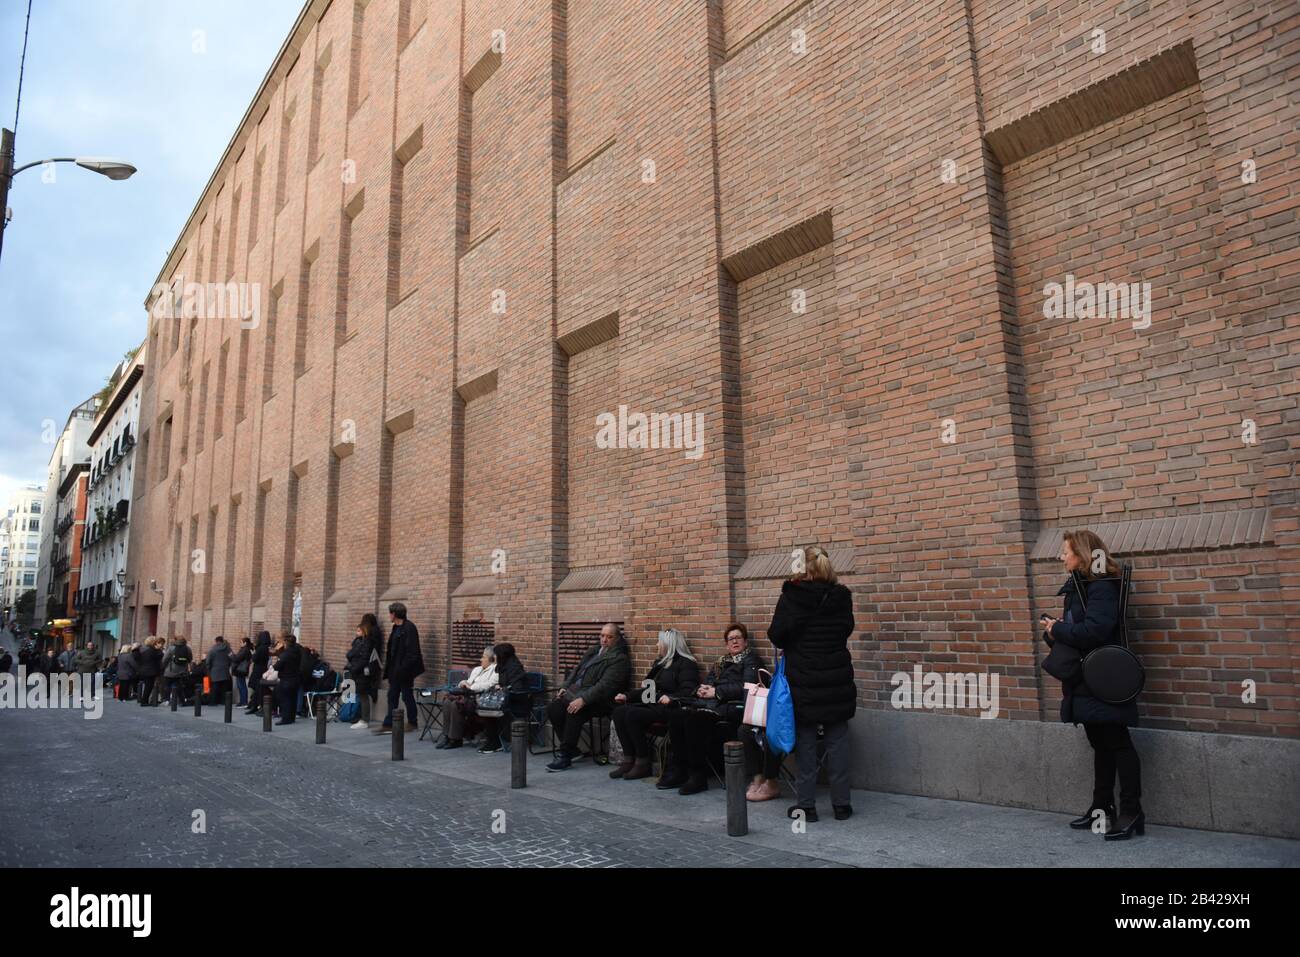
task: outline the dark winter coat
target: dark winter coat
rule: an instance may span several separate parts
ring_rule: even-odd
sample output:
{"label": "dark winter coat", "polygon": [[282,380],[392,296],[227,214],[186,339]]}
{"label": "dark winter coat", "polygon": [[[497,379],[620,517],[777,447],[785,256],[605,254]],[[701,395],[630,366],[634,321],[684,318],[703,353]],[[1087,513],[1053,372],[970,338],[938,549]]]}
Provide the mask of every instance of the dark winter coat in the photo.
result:
{"label": "dark winter coat", "polygon": [[252,667],[250,672],[251,676],[260,681],[262,676],[269,667],[270,654],[271,648],[270,635],[268,631],[262,630],[257,636],[252,655]]}
{"label": "dark winter coat", "polygon": [[[378,684],[382,668],[377,660],[372,664],[372,658],[378,657],[374,654],[380,650],[382,641],[378,633],[372,635],[364,633],[355,638],[347,656],[347,672],[359,688],[367,689]],[[370,673],[366,673],[368,668]]]}
{"label": "dark winter coat", "polygon": [[631,675],[631,662],[626,641],[619,637],[613,644],[593,658],[588,655],[579,669],[581,673],[576,688],[572,689],[573,696],[582,699],[585,706],[607,707],[612,705],[616,694],[630,692],[629,683]]}
{"label": "dark winter coat", "polygon": [[215,643],[206,656],[207,675],[214,682],[231,680],[231,661],[229,644],[223,641]]}
{"label": "dark winter coat", "polygon": [[[660,696],[666,695],[673,699],[694,698],[699,684],[699,666],[696,661],[677,655],[666,666],[657,661],[646,674],[645,681],[654,681],[654,696],[651,703],[657,704]],[[629,700],[639,702],[642,689],[647,687],[643,681],[642,685],[629,694]]]}
{"label": "dark winter coat", "polygon": [[301,671],[303,656],[301,647],[295,642],[287,642],[276,663],[276,670],[279,676],[279,680],[281,688],[297,688],[301,682]]}
{"label": "dark winter coat", "polygon": [[252,657],[252,652],[250,647],[241,645],[241,649],[230,657],[231,674],[237,677],[247,677],[250,672]]}
{"label": "dark winter coat", "polygon": [[383,676],[392,683],[402,685],[411,683],[425,670],[417,627],[410,621],[406,620],[394,626],[388,640],[386,659]]}
{"label": "dark winter coat", "polygon": [[0,654],[0,674],[9,673],[12,667],[13,661],[12,655],[7,650]]}
{"label": "dark winter coat", "polygon": [[162,653],[156,648],[150,646],[137,649],[136,677],[140,679],[158,677],[161,672],[162,660]]}
{"label": "dark winter coat", "polygon": [[101,659],[97,650],[88,646],[79,650],[74,658],[74,668],[78,674],[92,674],[98,670]]}
{"label": "dark winter coat", "polygon": [[120,683],[129,683],[135,679],[136,675],[136,658],[134,652],[130,653],[119,655],[117,665],[117,678]]}
{"label": "dark winter coat", "polygon": [[[717,661],[700,684],[714,686],[716,696],[712,699],[696,699],[692,704],[715,706],[721,710],[744,705],[747,692],[745,685],[759,683],[759,670],[765,668],[764,658],[752,647],[747,647],[738,661],[731,660],[731,656],[724,656]],[[715,705],[708,705],[711,700]]]}
{"label": "dark winter coat", "polygon": [[855,628],[851,592],[843,585],[823,582],[790,580],[784,583],[768,634],[769,640],[785,653],[785,674],[791,690],[796,722],[837,723],[851,719],[856,712],[856,689],[853,664],[847,643]]}
{"label": "dark winter coat", "polygon": [[[1072,573],[1057,594],[1065,599],[1062,617],[1052,629],[1051,639],[1065,643],[1084,655],[1102,645],[1119,643],[1120,580],[1116,577],[1101,577],[1090,580],[1077,573]],[[1060,711],[1061,720],[1066,723],[1115,724],[1133,727],[1138,725],[1137,700],[1121,705],[1110,704],[1096,698],[1080,677],[1072,686],[1062,685],[1063,695]]]}

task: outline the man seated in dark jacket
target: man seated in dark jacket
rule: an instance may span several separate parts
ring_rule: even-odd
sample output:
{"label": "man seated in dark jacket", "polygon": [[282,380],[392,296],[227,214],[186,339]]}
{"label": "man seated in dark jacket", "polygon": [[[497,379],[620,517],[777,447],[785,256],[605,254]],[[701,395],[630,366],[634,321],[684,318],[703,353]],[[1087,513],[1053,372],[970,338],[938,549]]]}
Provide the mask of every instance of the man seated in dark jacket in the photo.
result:
{"label": "man seated in dark jacket", "polygon": [[619,633],[619,626],[607,622],[602,629],[599,646],[590,650],[570,676],[566,686],[547,708],[558,752],[555,760],[547,766],[547,771],[563,771],[571,767],[572,759],[579,754],[578,743],[583,725],[590,717],[607,715],[612,712],[615,696],[628,690],[631,668],[627,644]]}
{"label": "man seated in dark jacket", "polygon": [[405,731],[417,731],[418,725],[415,720],[417,713],[413,690],[415,679],[425,671],[417,628],[407,618],[407,610],[404,604],[396,601],[389,606],[390,619],[393,626],[388,642],[383,675],[389,682],[387,708],[383,724],[376,729],[376,733],[393,733],[393,715],[401,701],[405,708]]}

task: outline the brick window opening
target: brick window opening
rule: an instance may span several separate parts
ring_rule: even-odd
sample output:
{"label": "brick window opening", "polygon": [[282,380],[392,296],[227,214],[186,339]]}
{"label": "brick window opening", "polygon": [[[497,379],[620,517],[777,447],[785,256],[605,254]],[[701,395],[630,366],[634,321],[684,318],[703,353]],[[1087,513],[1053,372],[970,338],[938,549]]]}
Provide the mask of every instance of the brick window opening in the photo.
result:
{"label": "brick window opening", "polygon": [[471,667],[478,666],[483,649],[487,646],[495,644],[494,622],[481,619],[466,619],[452,622],[451,663],[452,667]]}
{"label": "brick window opening", "polygon": [[[558,675],[562,678],[573,670],[591,648],[599,643],[601,631],[607,620],[580,622],[564,622],[559,625],[557,666]],[[620,637],[624,637],[622,621],[616,621]]]}

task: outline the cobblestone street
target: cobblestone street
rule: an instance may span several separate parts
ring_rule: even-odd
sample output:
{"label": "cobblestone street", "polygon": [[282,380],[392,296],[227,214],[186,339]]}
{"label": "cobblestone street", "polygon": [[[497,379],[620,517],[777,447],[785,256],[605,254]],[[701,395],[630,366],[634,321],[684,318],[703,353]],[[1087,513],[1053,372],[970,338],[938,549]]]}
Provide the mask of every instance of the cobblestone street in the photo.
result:
{"label": "cobblestone street", "polygon": [[[623,817],[434,774],[414,766],[317,747],[284,734],[260,735],[191,716],[108,701],[101,720],[84,720],[78,711],[0,711],[0,866],[257,867],[423,865],[448,866],[681,866],[702,865],[818,866],[811,858]],[[206,814],[206,834],[191,832],[196,809]],[[505,833],[492,833],[496,811],[504,811]],[[236,720],[260,727],[260,720],[238,714]]]}
{"label": "cobblestone street", "polygon": [[[1145,838],[1117,845],[1065,827],[1068,816],[1041,811],[869,791],[854,791],[854,818],[832,822],[823,794],[822,821],[794,834],[784,814],[787,799],[749,807],[749,835],[738,839],[725,834],[725,793],[717,787],[688,799],[654,788],[653,781],[615,782],[585,760],[563,775],[543,771],[550,754],[530,756],[527,790],[509,790],[510,755],[479,755],[470,747],[445,752],[409,733],[404,763],[390,761],[391,739],[330,723],[327,746],[314,745],[314,722],[302,720],[264,735],[260,719],[236,710],[232,726],[223,725],[221,709],[209,707],[197,720],[191,710],[146,709],[109,700],[100,720],[85,720],[78,711],[0,710],[0,866],[259,866],[428,866],[880,867],[951,866],[1290,867],[1300,866],[1300,841],[1153,825]],[[204,812],[206,833],[193,833],[196,810]]]}

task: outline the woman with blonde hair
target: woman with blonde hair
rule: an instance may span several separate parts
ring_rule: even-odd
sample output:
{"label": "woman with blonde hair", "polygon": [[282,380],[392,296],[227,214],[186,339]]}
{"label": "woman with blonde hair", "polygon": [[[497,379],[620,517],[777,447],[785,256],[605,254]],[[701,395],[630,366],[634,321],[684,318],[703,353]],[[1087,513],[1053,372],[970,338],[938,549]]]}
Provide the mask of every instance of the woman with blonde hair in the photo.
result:
{"label": "woman with blonde hair", "polygon": [[611,778],[634,780],[649,777],[652,773],[652,759],[648,728],[657,721],[667,721],[669,709],[681,698],[693,697],[699,684],[699,670],[697,661],[691,653],[685,635],[674,627],[659,631],[655,660],[641,684],[640,697],[631,698],[625,693],[616,694],[612,720],[622,746],[624,759],[610,774]]}
{"label": "woman with blonde hair", "polygon": [[[1137,700],[1115,705],[1095,697],[1081,677],[1062,682],[1061,721],[1082,724],[1094,754],[1094,787],[1092,801],[1086,813],[1070,822],[1072,829],[1090,829],[1097,809],[1103,811],[1110,826],[1104,835],[1107,840],[1125,840],[1144,833],[1145,817],[1140,804],[1140,761],[1127,729],[1138,724]],[[1082,656],[1105,644],[1119,643],[1121,592],[1119,569],[1102,540],[1090,530],[1071,531],[1064,534],[1060,558],[1069,576],[1057,594],[1065,600],[1062,618],[1042,617],[1044,640],[1050,647],[1061,641]],[[1117,816],[1114,801],[1115,777],[1118,771],[1121,804]]]}
{"label": "woman with blonde hair", "polygon": [[803,549],[803,570],[784,583],[768,633],[769,641],[784,652],[786,676],[793,700],[796,731],[796,803],[787,810],[792,818],[801,812],[806,821],[817,821],[816,801],[818,726],[822,728],[834,816],[839,821],[851,816],[850,789],[851,756],[847,724],[856,711],[856,686],[848,641],[855,629],[851,591],[837,580],[829,554],[817,545]]}

